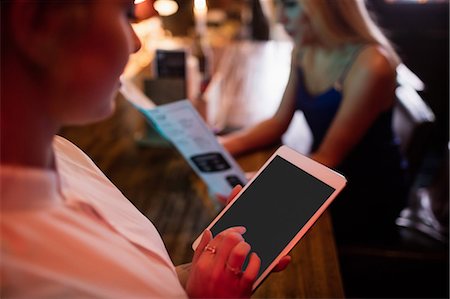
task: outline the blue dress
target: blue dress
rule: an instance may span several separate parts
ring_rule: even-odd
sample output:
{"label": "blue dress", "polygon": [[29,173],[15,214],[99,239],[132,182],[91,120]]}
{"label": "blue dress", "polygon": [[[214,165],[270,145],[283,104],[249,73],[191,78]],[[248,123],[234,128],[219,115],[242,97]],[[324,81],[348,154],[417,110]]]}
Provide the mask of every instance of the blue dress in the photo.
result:
{"label": "blue dress", "polygon": [[[398,144],[392,130],[392,109],[379,115],[379,116],[360,141],[337,167],[336,170],[344,175],[348,181],[347,186],[330,207],[337,243],[355,240],[374,240],[379,237],[385,239],[389,236],[395,237],[395,220],[405,203],[406,194],[405,189],[405,163],[399,152]],[[295,108],[302,111],[313,135],[312,152],[316,151],[322,142],[339,108],[343,98],[340,88],[342,80],[320,95],[313,96],[308,92],[304,82],[303,72],[298,69],[298,87]]]}

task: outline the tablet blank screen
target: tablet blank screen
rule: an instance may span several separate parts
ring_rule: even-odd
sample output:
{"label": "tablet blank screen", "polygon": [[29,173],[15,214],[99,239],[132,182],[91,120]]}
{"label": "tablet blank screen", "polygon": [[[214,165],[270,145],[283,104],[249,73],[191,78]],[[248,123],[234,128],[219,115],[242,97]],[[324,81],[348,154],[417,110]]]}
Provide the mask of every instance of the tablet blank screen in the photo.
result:
{"label": "tablet blank screen", "polygon": [[297,167],[279,156],[276,156],[230,208],[226,212],[210,230],[214,236],[227,228],[235,226],[244,226],[248,229],[244,236],[245,240],[251,245],[252,251],[256,252],[261,259],[261,266],[258,278],[263,272],[296,235],[300,230],[334,191],[335,189],[326,184]]}

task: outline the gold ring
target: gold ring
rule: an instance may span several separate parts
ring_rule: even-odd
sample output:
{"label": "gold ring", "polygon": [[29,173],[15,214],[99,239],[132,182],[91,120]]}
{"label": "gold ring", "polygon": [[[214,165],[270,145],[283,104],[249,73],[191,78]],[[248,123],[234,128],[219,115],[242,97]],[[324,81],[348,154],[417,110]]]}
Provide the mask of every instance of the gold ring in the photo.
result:
{"label": "gold ring", "polygon": [[236,276],[238,277],[242,276],[242,273],[241,268],[235,267],[230,266],[227,262],[226,265],[227,269],[231,272]]}
{"label": "gold ring", "polygon": [[214,246],[206,245],[204,249],[204,251],[207,251],[211,253],[211,254],[215,254],[216,252],[216,247]]}

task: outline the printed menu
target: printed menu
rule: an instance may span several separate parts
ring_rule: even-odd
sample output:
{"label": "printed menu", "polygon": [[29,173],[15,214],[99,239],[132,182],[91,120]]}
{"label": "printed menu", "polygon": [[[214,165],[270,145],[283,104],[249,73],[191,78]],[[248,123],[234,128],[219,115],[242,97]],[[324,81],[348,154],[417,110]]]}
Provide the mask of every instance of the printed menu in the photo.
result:
{"label": "printed menu", "polygon": [[245,174],[238,164],[220,143],[188,99],[181,100],[161,105],[155,105],[135,84],[128,80],[122,78],[120,91],[124,97],[138,109],[162,136],[173,144],[197,174],[205,183],[213,194],[217,194],[228,195],[234,186],[238,184],[244,186],[247,182]]}

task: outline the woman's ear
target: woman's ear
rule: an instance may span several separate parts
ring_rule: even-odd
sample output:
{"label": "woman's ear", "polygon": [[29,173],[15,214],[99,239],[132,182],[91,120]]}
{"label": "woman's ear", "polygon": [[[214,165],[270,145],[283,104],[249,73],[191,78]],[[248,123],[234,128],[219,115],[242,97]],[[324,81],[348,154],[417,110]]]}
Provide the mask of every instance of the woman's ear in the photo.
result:
{"label": "woman's ear", "polygon": [[31,1],[20,0],[11,2],[8,24],[9,28],[10,40],[13,44],[10,46],[29,62],[36,67],[41,68],[47,68],[54,58],[58,47],[58,42],[61,18],[57,13],[51,13],[52,8],[46,7],[53,4],[43,4],[39,1]]}

